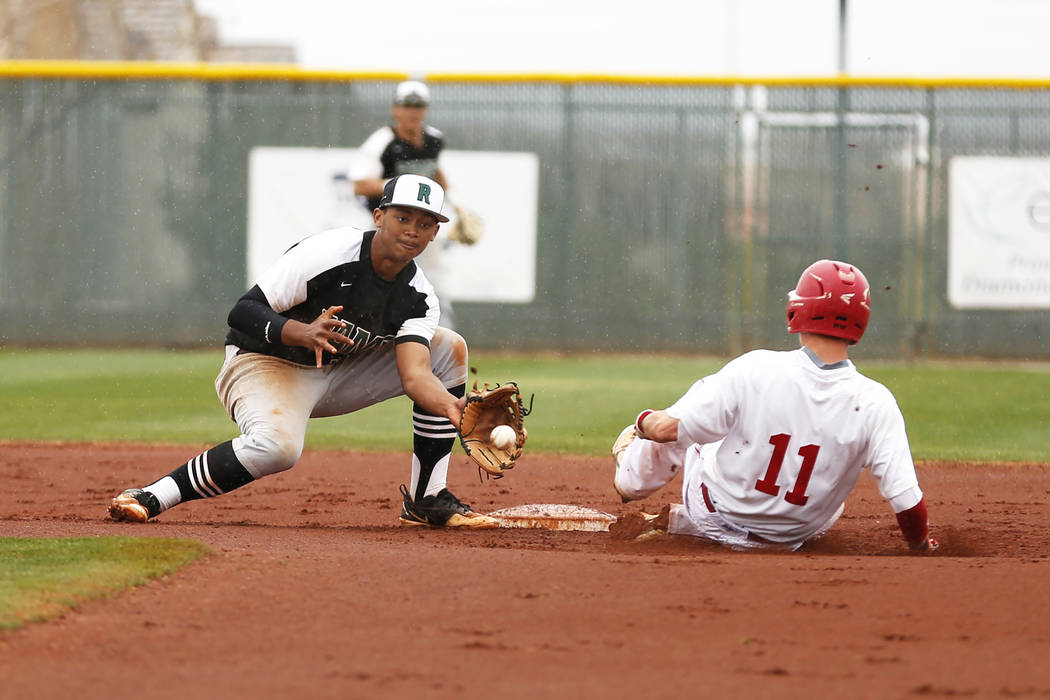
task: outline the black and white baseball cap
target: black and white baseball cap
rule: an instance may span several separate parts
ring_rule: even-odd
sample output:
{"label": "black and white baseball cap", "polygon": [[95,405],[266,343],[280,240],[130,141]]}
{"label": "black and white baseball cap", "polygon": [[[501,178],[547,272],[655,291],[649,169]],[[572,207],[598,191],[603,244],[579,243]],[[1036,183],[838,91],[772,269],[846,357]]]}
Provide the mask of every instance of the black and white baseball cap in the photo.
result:
{"label": "black and white baseball cap", "polygon": [[417,81],[405,81],[397,85],[394,102],[395,105],[404,106],[425,107],[429,105],[430,99],[429,89],[424,83]]}
{"label": "black and white baseball cap", "polygon": [[378,205],[381,210],[389,206],[397,206],[418,209],[422,210],[433,215],[441,222],[448,222],[449,218],[441,213],[445,196],[443,188],[436,182],[426,177],[418,175],[404,174],[392,178],[385,184],[382,196]]}

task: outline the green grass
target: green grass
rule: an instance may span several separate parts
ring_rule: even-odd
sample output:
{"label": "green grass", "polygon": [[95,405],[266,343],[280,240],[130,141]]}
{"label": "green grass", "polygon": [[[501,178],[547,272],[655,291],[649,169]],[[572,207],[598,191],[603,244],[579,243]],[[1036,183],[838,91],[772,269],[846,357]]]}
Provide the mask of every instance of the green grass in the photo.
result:
{"label": "green grass", "polygon": [[210,549],[199,543],[172,539],[131,537],[54,538],[0,538],[0,631],[15,629],[27,623],[55,617],[89,600],[106,597],[125,589],[167,574],[209,553]]}
{"label": "green grass", "polygon": [[913,453],[918,459],[947,459],[989,461],[1023,461],[1050,462],[1050,442],[1047,438],[1050,425],[1050,369],[1044,365],[1012,365],[961,363],[939,363],[919,366],[881,365],[860,368],[869,376],[885,384],[896,396],[906,420]]}
{"label": "green grass", "polygon": [[[0,439],[25,440],[217,443],[235,436],[236,427],[223,412],[212,385],[222,359],[221,351],[63,350],[0,350]],[[860,371],[887,385],[897,397],[907,421],[913,454],[918,459],[965,459],[981,461],[1050,461],[1046,430],[1050,417],[1050,372],[1046,365],[959,363],[910,364],[860,361]],[[535,394],[534,411],[528,420],[530,453],[606,454],[615,435],[644,407],[663,408],[678,398],[697,378],[717,370],[726,360],[707,357],[622,355],[514,355],[478,352],[471,357],[472,378],[493,383],[516,379],[526,398]],[[367,450],[410,449],[409,402],[402,397],[351,415],[312,421],[307,438],[307,447]]]}

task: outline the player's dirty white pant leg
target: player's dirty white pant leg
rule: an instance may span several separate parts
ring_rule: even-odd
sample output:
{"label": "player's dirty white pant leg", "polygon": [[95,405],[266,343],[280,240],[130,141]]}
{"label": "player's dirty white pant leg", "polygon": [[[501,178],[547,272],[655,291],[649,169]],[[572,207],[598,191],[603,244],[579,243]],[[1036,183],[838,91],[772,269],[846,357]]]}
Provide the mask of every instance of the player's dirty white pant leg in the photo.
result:
{"label": "player's dirty white pant leg", "polygon": [[716,512],[711,512],[703,495],[702,486],[702,475],[705,465],[710,466],[722,441],[709,444],[692,446],[685,454],[684,461],[682,492],[683,503],[672,507],[667,530],[671,534],[689,536],[711,540],[725,546],[739,550],[760,546],[760,543],[749,541],[747,531],[732,524]]}
{"label": "player's dirty white pant leg", "polygon": [[431,362],[434,373],[442,382],[446,388],[452,388],[466,383],[468,374],[468,353],[466,341],[457,332],[439,326],[431,343]]}
{"label": "player's dirty white pant leg", "polygon": [[818,533],[804,541],[781,543],[764,542],[751,539],[747,530],[736,526],[717,513],[711,513],[705,509],[699,512],[690,510],[683,504],[673,504],[670,510],[668,528],[670,534],[688,536],[710,540],[735,550],[750,550],[755,549],[781,551],[795,551],[807,541],[817,539],[827,532],[842,513],[844,506],[839,508],[835,515],[829,519]]}
{"label": "player's dirty white pant leg", "polygon": [[301,367],[274,357],[253,353],[235,354],[236,350],[228,348],[227,359],[215,382],[216,390],[224,408],[241,430],[241,435],[233,440],[234,453],[246,470],[256,479],[291,468],[301,456],[308,420],[316,404],[327,388],[331,374],[331,368],[320,369]]}
{"label": "player's dirty white pant leg", "polygon": [[614,478],[614,485],[616,489],[625,500],[638,500],[646,497],[670,482],[680,470],[683,464],[687,445],[679,442],[659,443],[649,440],[635,438],[619,456],[616,461],[616,472]]}

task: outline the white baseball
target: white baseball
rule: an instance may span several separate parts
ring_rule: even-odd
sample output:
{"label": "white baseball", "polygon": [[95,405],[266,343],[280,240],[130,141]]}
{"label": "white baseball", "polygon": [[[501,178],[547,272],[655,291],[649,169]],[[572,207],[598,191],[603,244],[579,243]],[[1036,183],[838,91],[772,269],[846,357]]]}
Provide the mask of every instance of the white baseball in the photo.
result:
{"label": "white baseball", "polygon": [[498,425],[492,431],[490,437],[491,443],[500,449],[507,450],[514,446],[516,438],[516,434],[512,427],[505,425]]}

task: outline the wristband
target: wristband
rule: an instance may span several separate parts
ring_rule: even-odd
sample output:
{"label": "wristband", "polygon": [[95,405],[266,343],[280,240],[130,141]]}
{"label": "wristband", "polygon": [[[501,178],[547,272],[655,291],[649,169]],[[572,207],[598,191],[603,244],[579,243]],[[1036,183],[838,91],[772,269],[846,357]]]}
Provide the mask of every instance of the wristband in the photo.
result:
{"label": "wristband", "polygon": [[655,412],[654,410],[650,409],[646,409],[639,413],[635,422],[635,426],[636,434],[640,437],[644,437],[644,431],[642,427],[642,423],[647,416]]}

